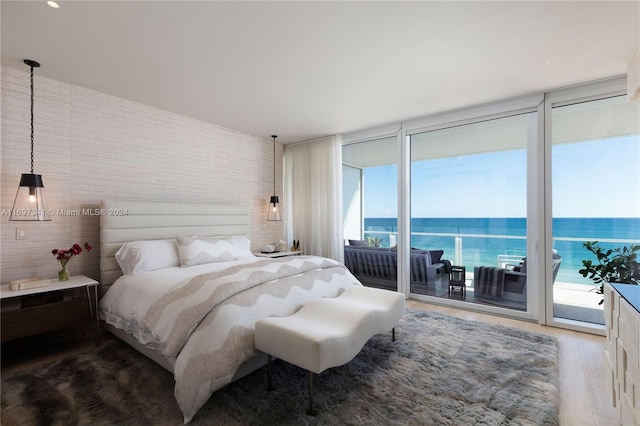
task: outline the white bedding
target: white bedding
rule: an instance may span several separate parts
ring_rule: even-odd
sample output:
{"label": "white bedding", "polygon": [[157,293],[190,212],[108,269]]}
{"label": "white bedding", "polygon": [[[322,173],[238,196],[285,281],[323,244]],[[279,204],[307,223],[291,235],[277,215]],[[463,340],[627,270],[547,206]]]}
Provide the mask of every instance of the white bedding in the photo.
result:
{"label": "white bedding", "polygon": [[106,322],[134,336],[138,342],[154,349],[151,338],[141,326],[140,322],[153,303],[178,283],[204,273],[220,271],[233,264],[249,264],[254,262],[258,259],[256,257],[242,259],[232,262],[211,263],[187,267],[173,267],[135,275],[126,275],[119,278],[100,301],[100,316]]}
{"label": "white bedding", "polygon": [[245,361],[255,355],[253,328],[258,319],[269,316],[286,316],[294,313],[305,303],[318,297],[336,297],[343,289],[360,284],[342,264],[328,259],[312,256],[298,256],[278,259],[246,258],[236,261],[197,265],[184,268],[177,267],[122,277],[115,282],[100,302],[100,315],[106,322],[131,334],[141,343],[156,350],[173,362],[176,383],[175,396],[187,423],[215,391],[229,383],[236,369]]}

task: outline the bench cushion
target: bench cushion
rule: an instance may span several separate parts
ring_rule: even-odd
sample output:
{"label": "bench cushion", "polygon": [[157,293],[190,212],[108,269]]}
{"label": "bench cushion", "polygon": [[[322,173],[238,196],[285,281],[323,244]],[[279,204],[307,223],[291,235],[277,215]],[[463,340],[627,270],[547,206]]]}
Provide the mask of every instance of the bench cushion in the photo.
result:
{"label": "bench cushion", "polygon": [[315,300],[306,304],[294,315],[287,317],[269,317],[256,322],[255,331],[255,339],[256,349],[318,374],[328,368],[345,364],[355,357],[366,343],[373,335],[389,331],[397,325],[405,310],[405,297],[400,293],[365,287],[351,287],[335,298],[326,298]]}

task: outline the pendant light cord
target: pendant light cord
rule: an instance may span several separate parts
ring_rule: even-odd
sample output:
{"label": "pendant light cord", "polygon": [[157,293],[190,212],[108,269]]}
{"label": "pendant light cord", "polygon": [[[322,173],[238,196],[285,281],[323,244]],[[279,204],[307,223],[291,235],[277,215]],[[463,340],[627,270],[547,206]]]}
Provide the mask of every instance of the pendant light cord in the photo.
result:
{"label": "pendant light cord", "polygon": [[273,182],[274,190],[273,194],[275,198],[276,194],[276,181],[275,183],[276,177],[275,167],[276,165],[276,141],[277,135],[270,135],[273,139]]}
{"label": "pendant light cord", "polygon": [[31,105],[30,109],[31,117],[31,174],[34,174],[34,81],[33,66],[30,66],[31,72],[30,82],[31,86],[31,94],[30,99]]}

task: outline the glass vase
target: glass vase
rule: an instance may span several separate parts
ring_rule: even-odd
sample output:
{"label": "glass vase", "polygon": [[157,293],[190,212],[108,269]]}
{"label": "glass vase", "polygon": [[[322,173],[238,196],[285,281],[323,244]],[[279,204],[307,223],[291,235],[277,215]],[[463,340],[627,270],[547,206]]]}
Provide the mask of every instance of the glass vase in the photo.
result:
{"label": "glass vase", "polygon": [[63,265],[61,269],[58,273],[58,277],[59,281],[65,281],[69,280],[70,275],[68,269],[66,265]]}

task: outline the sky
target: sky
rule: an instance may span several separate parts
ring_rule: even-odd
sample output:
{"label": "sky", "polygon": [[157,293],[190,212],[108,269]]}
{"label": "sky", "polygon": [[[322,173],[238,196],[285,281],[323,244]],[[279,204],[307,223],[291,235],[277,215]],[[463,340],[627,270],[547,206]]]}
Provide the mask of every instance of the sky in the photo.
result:
{"label": "sky", "polygon": [[[411,217],[526,217],[526,155],[524,149],[520,149],[436,159],[416,162],[412,166]],[[553,217],[640,217],[640,135],[636,135],[583,142],[554,145],[552,153]],[[365,217],[397,217],[397,167],[393,165],[365,168],[364,176]]]}

